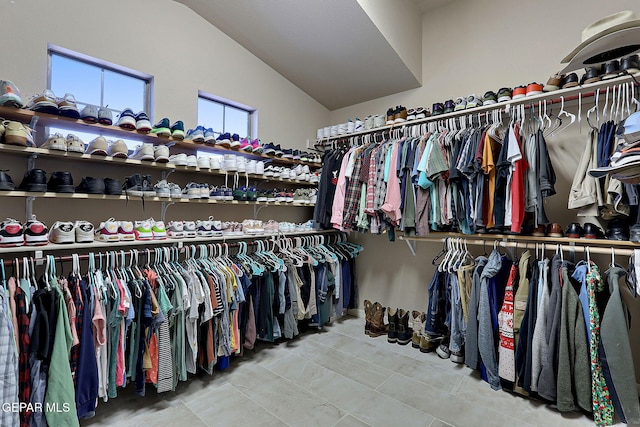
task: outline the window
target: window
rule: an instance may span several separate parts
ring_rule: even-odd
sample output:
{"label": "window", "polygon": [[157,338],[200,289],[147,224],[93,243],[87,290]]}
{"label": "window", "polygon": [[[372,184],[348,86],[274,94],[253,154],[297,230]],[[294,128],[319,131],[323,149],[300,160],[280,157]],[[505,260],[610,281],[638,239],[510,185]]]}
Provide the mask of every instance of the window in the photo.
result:
{"label": "window", "polygon": [[211,128],[216,135],[224,133],[237,134],[241,137],[257,137],[255,130],[254,120],[257,115],[256,109],[214,96],[200,91],[198,97],[198,123],[206,128]]}
{"label": "window", "polygon": [[[88,104],[109,108],[113,113],[114,123],[117,119],[118,114],[126,108],[131,108],[134,112],[145,111],[152,119],[151,102],[153,77],[149,75],[68,50],[60,47],[49,45],[48,51],[49,59],[49,87],[57,97],[61,97],[68,93],[73,94],[80,110]],[[88,142],[98,134],[73,132],[84,141]],[[131,149],[141,143],[133,140],[124,140]],[[66,130],[55,128],[49,128],[48,134],[59,132],[64,134]]]}

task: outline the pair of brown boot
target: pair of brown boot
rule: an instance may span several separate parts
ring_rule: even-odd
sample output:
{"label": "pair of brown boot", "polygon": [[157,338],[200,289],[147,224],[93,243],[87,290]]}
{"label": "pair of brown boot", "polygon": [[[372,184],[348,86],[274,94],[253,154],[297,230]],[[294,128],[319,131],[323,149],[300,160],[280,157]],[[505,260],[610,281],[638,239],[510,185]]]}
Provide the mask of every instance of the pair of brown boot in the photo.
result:
{"label": "pair of brown boot", "polygon": [[383,307],[379,302],[372,303],[368,300],[364,300],[365,322],[365,334],[373,337],[377,337],[381,335],[386,335],[388,332],[388,327],[384,322],[386,307]]}

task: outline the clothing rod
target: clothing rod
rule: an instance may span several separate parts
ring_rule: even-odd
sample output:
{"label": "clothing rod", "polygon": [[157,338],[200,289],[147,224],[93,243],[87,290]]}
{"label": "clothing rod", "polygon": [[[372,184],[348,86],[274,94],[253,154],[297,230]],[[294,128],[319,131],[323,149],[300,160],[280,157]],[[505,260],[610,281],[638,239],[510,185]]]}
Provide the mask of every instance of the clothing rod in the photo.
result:
{"label": "clothing rod", "polygon": [[490,241],[477,239],[475,240],[470,240],[462,238],[464,245],[465,239],[467,245],[481,246],[490,247],[495,245],[505,248],[530,249],[536,249],[540,250],[544,247],[545,252],[554,251],[559,247],[565,252],[572,252],[579,251],[586,252],[588,247],[589,254],[599,254],[612,255],[612,248],[615,255],[624,255],[628,256],[633,255],[634,251],[633,249],[623,249],[612,247],[607,248],[603,247],[591,247],[587,245],[573,245],[557,243],[535,243],[531,242],[501,241],[496,240],[493,244]]}
{"label": "clothing rod", "polygon": [[[125,249],[94,252],[94,257],[98,257],[107,255],[114,254],[118,257],[122,257],[122,252],[125,256],[132,256],[137,251],[139,255],[146,256],[147,251],[151,254],[155,253],[150,248],[136,249]],[[212,243],[198,243],[194,242],[193,244],[188,244],[181,247],[171,246],[171,249],[178,249],[180,254],[184,253],[187,249],[196,248],[202,246],[213,247],[220,245],[223,249],[240,248],[240,243],[224,243],[220,242]],[[272,236],[262,236],[262,239],[258,239],[253,241],[245,242],[248,247],[257,246],[259,241],[264,242],[276,242],[281,239],[290,239],[319,236],[324,234],[319,233],[313,235],[285,236],[280,236],[276,235]],[[20,256],[2,260],[4,267],[12,266],[17,259],[18,265],[24,262]],[[54,262],[65,262],[72,261],[74,257],[72,254],[67,256],[54,256]],[[46,257],[39,258],[25,257],[30,262],[32,261],[37,263],[46,262]],[[89,253],[77,254],[78,260],[89,260]],[[329,236],[333,235],[337,231],[333,230],[322,230],[328,232]],[[158,248],[164,248],[169,246],[158,246]],[[169,240],[164,242],[170,243]]]}

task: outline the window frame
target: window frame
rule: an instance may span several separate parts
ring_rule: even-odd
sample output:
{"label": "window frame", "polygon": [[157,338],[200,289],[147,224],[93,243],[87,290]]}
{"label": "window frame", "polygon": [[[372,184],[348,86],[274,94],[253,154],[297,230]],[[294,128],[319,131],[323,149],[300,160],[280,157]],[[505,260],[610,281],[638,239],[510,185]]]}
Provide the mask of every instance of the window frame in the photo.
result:
{"label": "window frame", "polygon": [[[87,55],[56,45],[48,44],[47,49],[47,88],[51,88],[52,64],[52,55],[56,55],[101,69],[100,105],[98,107],[104,106],[104,72],[105,70],[141,80],[144,81],[144,94],[143,96],[144,110],[148,115],[151,121],[153,121],[153,104],[154,82],[154,76],[135,70]],[[79,104],[87,105],[81,100],[77,100]],[[113,109],[114,114],[122,111]]]}
{"label": "window frame", "polygon": [[[205,91],[198,90],[198,103],[202,98],[202,100],[222,105],[223,109],[222,122],[224,128],[220,130],[214,129],[214,134],[219,135],[227,131],[224,129],[225,123],[226,108],[228,107],[243,111],[248,114],[247,127],[246,135],[239,135],[242,137],[246,136],[246,137],[254,139],[258,137],[257,130],[258,110],[255,108],[247,105],[223,98]],[[197,111],[199,125],[205,125],[201,121],[199,107]]]}

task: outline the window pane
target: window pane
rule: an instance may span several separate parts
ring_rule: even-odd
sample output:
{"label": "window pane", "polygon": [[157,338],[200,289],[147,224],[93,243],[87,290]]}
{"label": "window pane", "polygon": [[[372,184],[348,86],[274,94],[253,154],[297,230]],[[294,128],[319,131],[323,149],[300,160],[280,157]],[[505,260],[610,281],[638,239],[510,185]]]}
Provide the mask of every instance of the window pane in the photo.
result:
{"label": "window pane", "polygon": [[212,128],[214,132],[221,133],[223,132],[223,105],[219,103],[198,97],[198,124],[203,126],[206,128]]}
{"label": "window pane", "polygon": [[145,83],[143,80],[114,72],[105,69],[104,74],[104,105],[116,111],[121,111],[128,107],[133,109],[134,114],[140,111],[145,111],[145,101],[144,97],[145,91]]}
{"label": "window pane", "polygon": [[72,93],[78,102],[84,104],[92,104],[99,105],[100,101],[101,79],[101,72],[99,68],[85,63],[57,55],[51,55],[51,89],[58,97],[62,97],[67,93]]}
{"label": "window pane", "polygon": [[225,132],[233,134],[235,133],[243,137],[247,136],[248,131],[249,115],[247,111],[242,110],[229,106],[225,106],[225,124],[224,128]]}

